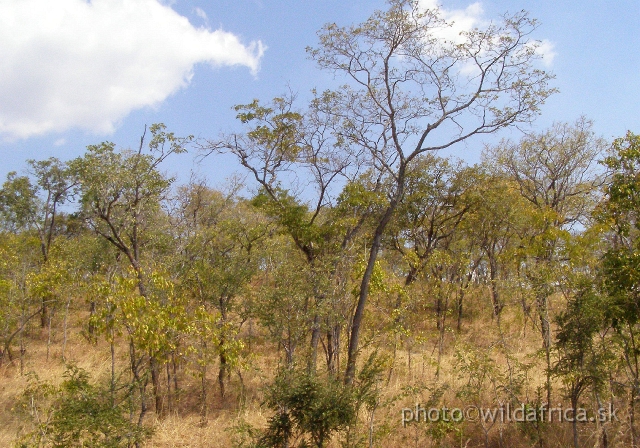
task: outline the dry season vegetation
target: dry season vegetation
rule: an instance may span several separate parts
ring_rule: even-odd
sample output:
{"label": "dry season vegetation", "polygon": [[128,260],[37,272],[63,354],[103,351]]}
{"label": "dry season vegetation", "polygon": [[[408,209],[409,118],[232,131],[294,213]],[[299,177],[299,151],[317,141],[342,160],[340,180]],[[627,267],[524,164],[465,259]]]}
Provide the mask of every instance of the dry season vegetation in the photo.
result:
{"label": "dry season vegetation", "polygon": [[[537,43],[529,38],[537,23],[522,12],[448,40],[439,10],[423,10],[412,0],[394,0],[362,24],[343,28],[331,23],[320,30],[318,47],[308,49],[310,58],[346,82],[339,90],[313,91],[313,99],[302,108],[293,94],[236,106],[239,131],[208,140],[176,137],[161,124],[151,125],[135,149],[122,149],[109,142],[91,146],[76,160],[28,160],[24,175],[10,172],[0,192],[0,445],[21,447],[225,447],[356,447],[391,446],[476,447],[639,446],[636,417],[640,380],[638,339],[640,138],[631,133],[610,143],[597,137],[586,117],[484,147],[481,163],[472,166],[437,154],[439,149],[482,144],[480,136],[530,122],[553,90],[548,74],[537,68]],[[168,162],[190,150],[200,157],[235,157],[251,184],[247,189],[231,182],[216,191],[200,179],[181,186],[163,172]]]}

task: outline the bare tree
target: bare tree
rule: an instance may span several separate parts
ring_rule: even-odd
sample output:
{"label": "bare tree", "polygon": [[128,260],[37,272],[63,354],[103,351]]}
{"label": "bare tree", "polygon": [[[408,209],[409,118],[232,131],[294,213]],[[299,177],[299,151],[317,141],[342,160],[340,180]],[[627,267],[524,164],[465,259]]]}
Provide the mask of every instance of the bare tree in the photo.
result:
{"label": "bare tree", "polygon": [[390,0],[387,11],[377,11],[363,23],[347,27],[327,23],[319,33],[319,47],[308,49],[310,56],[323,68],[345,76],[348,82],[338,90],[322,93],[327,113],[339,121],[338,135],[353,147],[361,148],[366,155],[369,166],[390,182],[392,187],[387,194],[387,205],[377,222],[369,248],[368,257],[352,319],[344,383],[351,384],[354,380],[360,333],[372,275],[385,230],[405,192],[406,173],[420,154],[450,147],[475,135],[495,132],[502,128],[531,121],[538,114],[538,108],[554,90],[547,86],[551,76],[535,67],[538,43],[529,38],[537,23],[524,12],[504,17],[500,24],[491,24],[485,28],[461,32],[454,41],[445,39],[447,29],[451,27],[438,9],[422,9],[416,0]]}

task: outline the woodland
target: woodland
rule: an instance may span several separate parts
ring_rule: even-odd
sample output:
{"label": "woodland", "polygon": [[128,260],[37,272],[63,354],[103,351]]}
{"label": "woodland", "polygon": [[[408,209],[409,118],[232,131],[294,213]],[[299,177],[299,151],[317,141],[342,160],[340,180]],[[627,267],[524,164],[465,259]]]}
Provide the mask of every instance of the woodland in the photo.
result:
{"label": "woodland", "polygon": [[[256,100],[234,107],[238,129],[205,138],[175,135],[162,124],[151,124],[132,148],[106,141],[86,148],[84,155],[71,160],[26,160],[23,172],[9,172],[0,192],[0,445],[19,447],[541,447],[640,447],[637,415],[640,384],[640,137],[630,132],[610,142],[597,136],[588,117],[572,117],[541,131],[529,130],[546,99],[555,93],[552,75],[539,68],[538,43],[530,37],[538,24],[523,11],[487,26],[446,38],[449,25],[437,10],[422,10],[413,0],[392,0],[363,23],[343,27],[329,23],[318,32],[318,44],[307,49],[309,58],[341,82],[340,88],[314,91],[305,105],[292,90],[272,100]],[[180,156],[236,161],[240,174],[214,189],[205,177],[181,183],[166,172]],[[480,418],[490,409],[515,409],[532,418]],[[471,165],[440,150],[480,152],[481,161]],[[572,411],[553,415],[551,407]],[[509,128],[513,137],[497,140]],[[483,134],[498,134],[487,144]]]}

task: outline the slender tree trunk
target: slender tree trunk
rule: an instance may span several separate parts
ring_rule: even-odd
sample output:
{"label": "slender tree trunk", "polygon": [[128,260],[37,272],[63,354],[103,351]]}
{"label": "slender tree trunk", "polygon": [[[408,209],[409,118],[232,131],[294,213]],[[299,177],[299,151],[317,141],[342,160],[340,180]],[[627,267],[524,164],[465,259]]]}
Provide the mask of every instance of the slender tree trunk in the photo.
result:
{"label": "slender tree trunk", "polygon": [[201,402],[200,411],[200,425],[204,427],[207,425],[208,416],[207,395],[207,364],[206,359],[204,355],[207,349],[207,343],[203,338],[201,341],[201,346],[203,357],[200,367],[201,383],[201,389],[200,398]]}
{"label": "slender tree trunk", "polygon": [[150,355],[149,362],[150,369],[152,382],[152,387],[155,403],[155,410],[158,417],[164,417],[164,409],[163,402],[161,394],[160,375],[160,371],[157,359],[154,355]]}
{"label": "slender tree trunk", "polygon": [[173,396],[171,391],[172,383],[172,377],[171,366],[169,362],[168,361],[165,365],[167,382],[167,412],[170,414],[173,410],[173,400],[174,396]]}
{"label": "slender tree trunk", "polygon": [[444,308],[441,313],[438,317],[438,328],[439,330],[438,347],[437,368],[436,373],[436,379],[439,379],[439,375],[441,366],[441,361],[444,350],[445,327],[446,321],[446,311],[448,307],[448,292],[445,287],[445,299]]}
{"label": "slender tree trunk", "polygon": [[636,432],[635,423],[635,407],[636,391],[635,387],[632,387],[630,392],[629,403],[629,420],[631,440],[631,448],[638,448],[638,437]]}
{"label": "slender tree trunk", "polygon": [[498,269],[497,262],[492,255],[489,265],[490,265],[490,283],[493,312],[492,316],[499,320],[504,305],[501,301],[498,286]]}
{"label": "slender tree trunk", "polygon": [[346,385],[351,385],[354,381],[356,369],[356,364],[359,348],[359,340],[361,327],[364,316],[364,312],[369,293],[370,284],[379,252],[381,247],[383,234],[395,211],[400,200],[403,196],[404,192],[405,176],[406,168],[405,161],[402,161],[398,169],[398,173],[396,179],[396,191],[375,230],[373,239],[368,258],[367,265],[360,286],[357,304],[351,322],[351,331],[347,351],[347,362],[344,381]]}
{"label": "slender tree trunk", "polygon": [[538,308],[541,327],[541,334],[543,341],[543,349],[545,350],[546,370],[546,384],[545,384],[547,396],[547,403],[551,406],[551,394],[552,390],[551,381],[551,342],[550,325],[548,313],[548,304],[546,295],[543,294],[538,296]]}
{"label": "slender tree trunk", "polygon": [[370,412],[369,431],[369,448],[373,448],[374,446],[374,430],[375,416],[375,412],[377,405],[377,401],[376,403],[372,408]]}
{"label": "slender tree trunk", "polygon": [[318,314],[315,314],[312,325],[311,340],[311,351],[310,358],[308,366],[308,371],[310,374],[314,374],[316,370],[317,364],[317,356],[318,346],[320,338],[320,331],[319,318]]}
{"label": "slender tree trunk", "polygon": [[[24,354],[26,350],[24,344],[24,326],[26,325],[25,314],[25,307],[23,303],[20,328],[19,332],[20,350],[20,375],[23,376],[24,374]],[[7,343],[6,347],[8,348],[9,346]]]}
{"label": "slender tree trunk", "polygon": [[131,370],[134,384],[137,386],[140,397],[140,410],[138,418],[138,426],[142,426],[144,418],[148,410],[146,398],[146,392],[147,380],[142,378],[139,371],[142,360],[138,360],[133,340],[130,338],[129,347]]}
{"label": "slender tree trunk", "polygon": [[572,424],[573,438],[573,442],[574,448],[579,448],[578,430],[577,426],[576,413],[577,408],[578,410],[579,400],[578,402],[579,396],[579,392],[575,391],[572,393],[571,400],[572,407],[574,411],[573,419]]}
{"label": "slender tree trunk", "polygon": [[178,374],[178,364],[179,364],[176,356],[174,351],[174,353],[172,353],[171,362],[173,370],[173,374],[174,392],[176,396],[176,400],[177,399],[179,391],[180,391],[179,385]]}
{"label": "slender tree trunk", "polygon": [[40,324],[43,329],[47,326],[47,322],[49,321],[49,312],[46,298],[42,298],[41,305],[41,320]]}
{"label": "slender tree trunk", "polygon": [[364,315],[364,311],[369,292],[370,283],[378,253],[381,245],[382,234],[385,226],[381,226],[377,229],[370,252],[367,266],[364,273],[360,288],[359,296],[354,315],[352,319],[351,330],[347,354],[347,363],[345,375],[345,384],[351,385],[355,377],[360,331]]}
{"label": "slender tree trunk", "polygon": [[460,334],[461,328],[461,324],[463,313],[463,301],[465,293],[464,288],[460,287],[456,305],[457,313],[456,331]]}
{"label": "slender tree trunk", "polygon": [[219,356],[220,364],[218,375],[218,382],[220,390],[220,397],[224,400],[226,394],[225,385],[225,376],[228,369],[228,365],[226,355],[222,349]]}
{"label": "slender tree trunk", "polygon": [[94,324],[92,319],[91,318],[95,315],[96,309],[96,302],[91,300],[90,305],[90,310],[89,308],[90,313],[89,317],[88,334],[93,337],[95,332],[95,324]]}
{"label": "slender tree trunk", "polygon": [[200,424],[202,427],[206,426],[208,421],[207,391],[207,383],[206,379],[207,369],[206,363],[203,363],[201,367],[201,393]]}
{"label": "slender tree trunk", "polygon": [[356,363],[359,347],[359,339],[361,327],[364,316],[364,312],[369,293],[370,284],[380,248],[384,231],[396,207],[396,203],[394,201],[387,209],[385,216],[376,229],[367,264],[361,283],[358,300],[351,324],[351,333],[348,346],[347,355],[347,364],[345,374],[345,384],[351,385],[355,377],[356,367]]}
{"label": "slender tree trunk", "polygon": [[333,370],[337,373],[340,369],[340,351],[341,329],[341,325],[337,322],[334,327],[334,336],[333,340],[334,354],[334,363],[335,369]]}
{"label": "slender tree trunk", "polygon": [[112,334],[112,338],[110,342],[111,367],[110,389],[110,393],[111,407],[115,407],[116,376],[115,363],[115,343],[113,339],[113,331]]}
{"label": "slender tree trunk", "polygon": [[326,355],[327,369],[330,375],[336,375],[335,356],[335,342],[334,337],[335,327],[334,327],[326,331],[327,345],[327,353]]}
{"label": "slender tree trunk", "polygon": [[[596,424],[596,428],[599,430],[598,441],[599,448],[608,448],[608,441],[605,422],[601,422],[597,417],[595,420]],[[597,408],[598,409],[604,409],[604,407],[599,394],[596,390],[594,396]]]}
{"label": "slender tree trunk", "polygon": [[61,356],[63,361],[66,361],[65,353],[67,341],[67,330],[68,330],[67,326],[69,310],[71,299],[71,297],[69,297],[66,304],[65,308],[65,312],[63,322],[63,335],[62,352]]}
{"label": "slender tree trunk", "polygon": [[52,334],[51,330],[52,324],[52,315],[50,312],[48,316],[47,334],[47,338],[46,359],[47,363],[49,360],[50,354],[51,340]]}

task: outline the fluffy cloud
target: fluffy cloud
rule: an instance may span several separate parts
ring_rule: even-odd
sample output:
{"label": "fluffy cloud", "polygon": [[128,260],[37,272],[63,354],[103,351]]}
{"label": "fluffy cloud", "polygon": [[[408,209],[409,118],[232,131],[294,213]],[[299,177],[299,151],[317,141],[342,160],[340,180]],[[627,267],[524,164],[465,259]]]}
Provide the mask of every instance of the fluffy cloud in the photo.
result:
{"label": "fluffy cloud", "polygon": [[460,42],[464,39],[459,34],[464,31],[468,31],[488,23],[483,18],[483,10],[480,2],[475,2],[464,9],[452,10],[447,9],[439,4],[438,0],[420,0],[419,5],[424,9],[434,9],[439,8],[444,19],[448,22],[450,26],[437,30],[436,34],[441,37],[454,42]]}
{"label": "fluffy cloud", "polygon": [[555,51],[555,45],[550,41],[546,39],[540,40],[540,45],[536,49],[536,53],[540,55],[542,59],[543,64],[547,67],[551,67],[554,59],[557,54]]}
{"label": "fluffy cloud", "polygon": [[[438,29],[434,34],[450,41],[460,43],[463,39],[460,34],[462,32],[485,27],[489,25],[490,21],[485,18],[481,2],[476,2],[471,4],[464,9],[448,9],[437,0],[419,0],[419,5],[424,9],[434,9],[439,8],[442,14],[442,18],[445,19],[450,26]],[[556,55],[553,42],[543,38],[538,44],[535,51],[540,57],[543,65],[550,68]]]}
{"label": "fluffy cloud", "polygon": [[196,28],[167,5],[154,0],[4,0],[0,4],[0,134],[12,138],[24,138],[53,131],[80,128],[98,132],[111,132],[117,122],[133,110],[160,103],[177,90],[190,84],[194,64],[206,62],[214,66],[242,65],[256,73],[265,46],[259,41],[244,45],[233,33]]}

